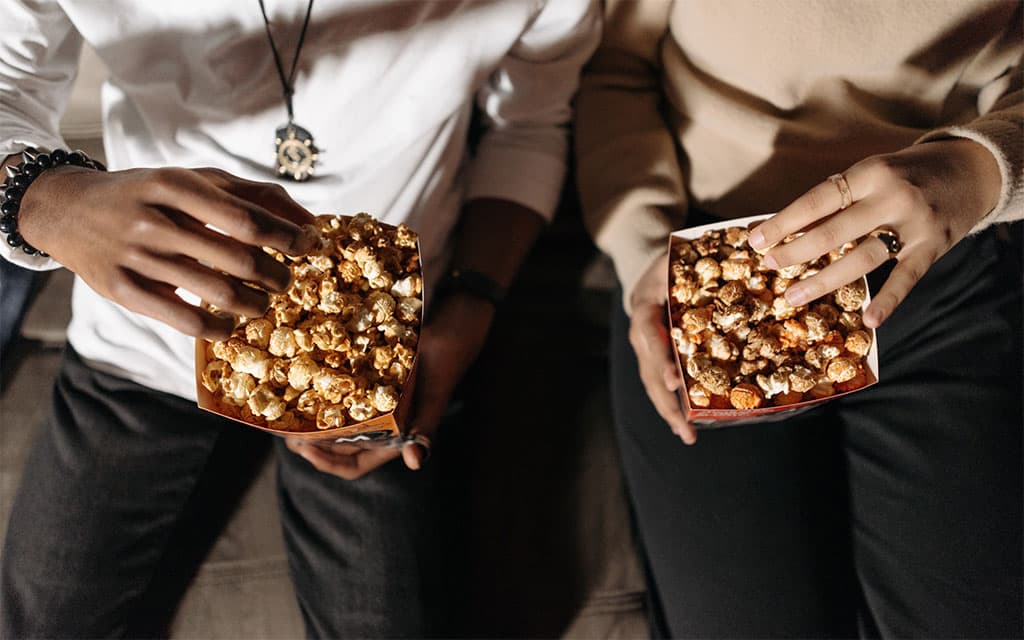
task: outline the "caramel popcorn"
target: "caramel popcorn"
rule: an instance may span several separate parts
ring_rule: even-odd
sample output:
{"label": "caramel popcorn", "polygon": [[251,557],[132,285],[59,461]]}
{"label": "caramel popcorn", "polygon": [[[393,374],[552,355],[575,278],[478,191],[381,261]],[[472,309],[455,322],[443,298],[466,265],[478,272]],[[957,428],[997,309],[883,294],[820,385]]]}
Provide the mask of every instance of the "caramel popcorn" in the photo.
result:
{"label": "caramel popcorn", "polygon": [[746,289],[742,283],[734,279],[721,287],[718,291],[718,298],[728,305],[738,302],[746,296]]}
{"label": "caramel popcorn", "polygon": [[218,399],[218,411],[251,423],[283,430],[312,431],[349,426],[395,410],[413,365],[423,303],[417,235],[405,225],[390,227],[363,213],[349,218],[322,216],[315,223],[321,235],[320,247],[308,256],[292,258],[270,249],[265,250],[292,269],[293,284],[285,294],[271,294],[270,308],[262,317],[245,319],[228,340],[210,344],[206,350],[208,361],[200,374],[200,384]]}
{"label": "caramel popcorn", "polygon": [[697,380],[712,393],[716,395],[725,395],[728,391],[730,378],[728,372],[722,367],[715,365],[711,365],[698,373]]}
{"label": "caramel popcorn", "polygon": [[203,386],[213,393],[221,388],[222,381],[226,376],[230,376],[232,370],[229,364],[223,361],[215,361],[209,362],[202,374],[201,379]]}
{"label": "caramel popcorn", "polygon": [[731,247],[737,248],[745,246],[748,239],[749,233],[746,229],[739,227],[731,227],[726,230],[723,239],[725,244]]}
{"label": "caramel popcorn", "polygon": [[286,404],[280,399],[272,388],[266,384],[259,384],[252,392],[247,401],[247,405],[254,414],[262,416],[270,420],[274,420],[280,417],[284,412],[286,408]]}
{"label": "caramel popcorn", "polygon": [[261,349],[268,349],[272,333],[274,329],[274,323],[265,318],[259,318],[250,322],[246,327],[246,340],[251,344]]}
{"label": "caramel popcorn", "polygon": [[751,277],[753,270],[753,262],[746,258],[735,259],[731,258],[721,262],[721,278],[727,281],[746,281]]}
{"label": "caramel popcorn", "polygon": [[857,375],[857,364],[852,358],[844,357],[836,357],[829,362],[826,368],[826,372],[829,380],[837,383],[849,381]]}
{"label": "caramel popcorn", "polygon": [[748,383],[741,383],[734,387],[730,393],[730,402],[733,407],[737,409],[752,409],[760,407],[764,401],[764,396],[757,387]]}
{"label": "caramel popcorn", "polygon": [[683,313],[682,320],[682,328],[687,333],[693,335],[701,332],[708,328],[712,320],[713,313],[713,309],[709,307],[700,307],[702,308],[690,309]]}
{"label": "caramel popcorn", "polygon": [[860,313],[855,311],[843,311],[839,317],[839,321],[845,329],[852,330],[862,329],[863,325],[862,319]]}
{"label": "caramel popcorn", "polygon": [[[673,240],[669,270],[670,338],[684,365],[687,395],[693,407],[749,410],[766,406],[782,406],[825,397],[864,386],[868,381],[864,360],[871,347],[871,333],[864,330],[860,312],[867,294],[863,279],[848,284],[808,306],[790,306],[783,293],[794,283],[812,276],[832,262],[829,256],[774,271],[765,265],[762,255],[747,246],[748,230],[737,227],[709,231],[696,240]],[[843,255],[853,247],[845,246],[833,253]]]}
{"label": "caramel popcorn", "polygon": [[860,330],[853,330],[847,336],[845,342],[845,348],[852,353],[861,356],[866,356],[870,350],[871,342],[871,337],[866,331]]}
{"label": "caramel popcorn", "polygon": [[225,402],[237,406],[243,406],[256,387],[256,380],[249,374],[239,371],[234,371],[228,376],[221,379],[221,389]]}
{"label": "caramel popcorn", "polygon": [[707,341],[707,349],[711,356],[716,360],[735,360],[739,355],[739,350],[737,346],[731,342],[725,337],[719,334],[713,334]]}
{"label": "caramel popcorn", "polygon": [[392,411],[397,407],[399,396],[395,388],[389,385],[379,385],[374,389],[371,400],[375,408],[378,412],[384,413]]}
{"label": "caramel popcorn", "polygon": [[710,393],[698,382],[695,382],[688,386],[688,394],[692,405],[700,407],[708,407],[711,403]]}
{"label": "caramel popcorn", "polygon": [[834,295],[837,304],[847,312],[851,312],[859,310],[863,304],[866,296],[866,288],[863,280],[858,280],[842,286],[836,290]]}
{"label": "caramel popcorn", "polygon": [[700,280],[700,284],[704,286],[716,280],[722,275],[722,271],[718,262],[712,258],[707,257],[699,259],[693,267]]}
{"label": "caramel popcorn", "polygon": [[738,328],[749,320],[750,314],[744,306],[739,304],[732,304],[719,311],[714,311],[712,315],[713,322],[723,331],[727,332],[731,332]]}

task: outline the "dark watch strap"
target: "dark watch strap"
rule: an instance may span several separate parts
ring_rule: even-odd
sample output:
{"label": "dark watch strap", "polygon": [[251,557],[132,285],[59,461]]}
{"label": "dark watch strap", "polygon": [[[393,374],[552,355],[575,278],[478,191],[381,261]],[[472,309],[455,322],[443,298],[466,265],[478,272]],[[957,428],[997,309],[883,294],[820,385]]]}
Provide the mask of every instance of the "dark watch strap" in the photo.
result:
{"label": "dark watch strap", "polygon": [[453,268],[442,279],[438,285],[437,297],[442,299],[445,295],[455,292],[465,293],[488,301],[497,307],[503,302],[508,291],[492,278],[481,272],[469,269]]}

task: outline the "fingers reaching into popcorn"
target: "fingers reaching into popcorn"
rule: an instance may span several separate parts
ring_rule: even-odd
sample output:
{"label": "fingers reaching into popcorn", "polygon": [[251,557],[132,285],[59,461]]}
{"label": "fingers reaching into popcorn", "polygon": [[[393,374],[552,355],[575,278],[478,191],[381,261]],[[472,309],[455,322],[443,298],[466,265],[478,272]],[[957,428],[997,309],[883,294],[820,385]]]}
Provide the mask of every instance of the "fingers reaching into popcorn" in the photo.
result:
{"label": "fingers reaching into popcorn", "polygon": [[669,278],[672,341],[684,364],[689,402],[694,407],[747,410],[793,404],[859,388],[867,383],[864,361],[870,350],[872,335],[863,329],[860,312],[868,295],[863,277],[843,285],[812,306],[792,304],[787,293],[797,283],[816,275],[854,249],[852,242],[814,260],[773,268],[764,257],[746,246],[750,231],[741,227],[710,230],[697,239],[673,241],[670,257]]}
{"label": "fingers reaching into popcorn", "polygon": [[208,362],[201,376],[201,384],[217,399],[220,412],[256,425],[297,432],[333,429],[354,425],[395,410],[412,367],[420,328],[422,305],[422,283],[416,234],[404,225],[393,227],[380,223],[365,213],[350,218],[318,217],[319,247],[305,257],[291,258],[275,250],[265,250],[276,260],[290,267],[292,284],[285,293],[271,295],[269,310],[261,317],[243,319],[227,340],[213,343],[207,347]]}

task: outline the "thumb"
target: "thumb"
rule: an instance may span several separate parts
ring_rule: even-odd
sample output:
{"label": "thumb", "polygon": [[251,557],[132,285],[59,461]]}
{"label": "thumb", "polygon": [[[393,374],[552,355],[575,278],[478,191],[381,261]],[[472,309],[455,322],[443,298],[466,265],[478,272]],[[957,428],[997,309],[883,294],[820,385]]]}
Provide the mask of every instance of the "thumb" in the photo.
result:
{"label": "thumb", "polygon": [[664,312],[663,306],[659,304],[645,304],[644,306],[635,310],[634,317],[638,334],[645,349],[653,354],[664,350],[664,345],[667,344],[669,335],[661,316]]}
{"label": "thumb", "polygon": [[408,469],[415,471],[421,469],[423,463],[428,455],[426,450],[418,444],[412,443],[406,443],[402,449],[402,458]]}

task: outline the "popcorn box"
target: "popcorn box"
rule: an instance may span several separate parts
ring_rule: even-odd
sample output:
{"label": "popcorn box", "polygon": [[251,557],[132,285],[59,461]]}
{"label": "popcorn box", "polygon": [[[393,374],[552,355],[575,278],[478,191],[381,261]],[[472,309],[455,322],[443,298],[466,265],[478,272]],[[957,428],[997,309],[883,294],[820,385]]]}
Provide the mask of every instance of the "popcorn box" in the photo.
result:
{"label": "popcorn box", "polygon": [[[870,348],[862,360],[866,381],[863,385],[851,390],[836,392],[829,396],[778,406],[763,406],[753,409],[706,407],[695,406],[691,401],[689,391],[691,380],[686,371],[687,357],[681,354],[673,339],[672,347],[678,372],[683,383],[679,391],[681,405],[686,419],[699,428],[715,428],[784,420],[824,402],[870,387],[878,382],[879,374],[876,334],[874,330],[862,327],[870,336]],[[673,319],[686,308],[673,297],[671,291],[673,284],[672,257],[676,255],[675,249],[684,241],[692,241],[702,237],[707,231],[724,230],[735,227],[747,229],[775,214],[765,214],[729,220],[676,231],[671,234],[669,240],[669,293],[667,305],[669,328],[674,328]],[[870,293],[867,286],[866,278],[862,278],[864,299],[859,311],[861,315],[870,303]],[[753,250],[745,245],[752,255]]]}
{"label": "popcorn box", "polygon": [[[339,443],[349,443],[367,447],[388,446],[403,435],[405,423],[412,403],[418,358],[417,354],[418,338],[423,322],[423,294],[419,244],[416,239],[414,249],[407,244],[404,253],[416,266],[414,271],[404,271],[400,274],[392,273],[386,269],[366,268],[361,273],[373,275],[382,273],[398,283],[388,289],[394,315],[390,316],[389,322],[398,322],[398,315],[404,303],[404,319],[400,326],[412,332],[415,338],[410,348],[404,350],[412,352],[411,362],[404,369],[404,379],[397,386],[398,399],[389,410],[374,410],[375,415],[363,420],[355,420],[345,411],[343,425],[329,428],[318,428],[319,417],[314,419],[295,410],[290,412],[294,418],[289,425],[282,420],[257,418],[250,421],[242,415],[245,404],[228,403],[224,398],[220,398],[203,384],[203,376],[211,362],[215,362],[217,358],[210,358],[214,343],[199,339],[195,340],[195,370],[198,407],[249,426],[278,435],[314,440],[332,440]],[[268,320],[276,312],[276,305],[280,305],[284,313],[300,314],[308,319],[315,314],[327,320],[337,320],[333,327],[344,326],[345,332],[335,330],[338,335],[343,334],[344,344],[354,343],[344,349],[338,349],[337,353],[348,354],[355,346],[355,335],[368,335],[364,344],[375,344],[370,350],[360,352],[363,358],[377,357],[377,347],[396,348],[405,343],[408,333],[398,335],[399,340],[392,345],[384,339],[386,328],[384,324],[365,326],[356,323],[363,322],[371,295],[383,289],[368,286],[369,280],[361,281],[352,274],[348,275],[354,281],[340,290],[342,308],[327,304],[328,298],[323,295],[324,290],[322,280],[329,278],[337,285],[340,280],[341,263],[345,261],[337,249],[330,251],[325,249],[325,253],[334,261],[334,269],[326,271],[306,271],[314,274],[320,281],[316,291],[320,292],[316,308],[299,311],[288,300],[294,301],[298,296],[295,288],[300,286],[303,279],[298,276],[293,266],[293,275],[297,275],[290,291],[280,296],[273,296],[271,310],[261,319]],[[393,235],[400,230],[409,233],[407,228],[388,225],[363,214],[359,216],[318,216],[318,223],[324,233],[337,232],[338,228],[355,230],[357,224],[375,225],[366,228],[382,228],[384,233]],[[316,347],[310,349],[310,357],[317,365],[317,376],[326,373],[357,380],[366,375],[366,361],[361,364],[363,373],[357,373],[353,367],[337,362],[338,367],[329,367],[324,361],[326,352],[319,347],[328,346],[318,343]],[[403,276],[419,283],[414,296],[401,296],[395,289],[403,283],[397,281]],[[235,329],[230,340],[246,341],[249,324],[261,320],[253,317]],[[341,411],[346,405],[320,397],[315,397],[319,407],[331,407]],[[278,388],[276,399],[283,402],[287,390],[292,388],[290,376],[287,384]],[[362,242],[379,252],[387,250],[383,244],[376,244],[380,236],[373,236],[374,242]],[[289,361],[288,370],[295,362],[290,358],[279,358],[265,349],[259,349],[260,353],[271,359],[284,359]],[[315,377],[310,375],[308,388],[311,392],[316,389]],[[324,243],[335,242],[338,235],[326,236]],[[345,236],[346,250],[350,251],[352,240]],[[251,347],[250,351],[259,347],[247,343],[243,348]],[[275,330],[285,325],[273,323]],[[271,383],[260,380],[259,387]],[[225,361],[226,366],[234,368],[231,364]],[[335,293],[333,286],[328,293]],[[316,354],[322,359],[317,362]],[[385,298],[378,294],[377,299]],[[334,310],[329,313],[323,309]],[[337,240],[339,247],[342,240]]]}
{"label": "popcorn box", "polygon": [[224,411],[219,400],[201,384],[200,375],[208,363],[206,346],[212,343],[197,338],[195,347],[197,403],[200,408],[248,426],[278,435],[313,440],[332,440],[338,443],[349,443],[364,446],[387,445],[392,439],[400,436],[404,431],[403,427],[411,406],[415,383],[416,362],[410,371],[408,379],[403,386],[398,405],[394,411],[379,415],[366,421],[332,429],[320,430],[313,424],[309,424],[307,430],[294,430],[274,428],[272,424],[262,425],[243,420]]}

